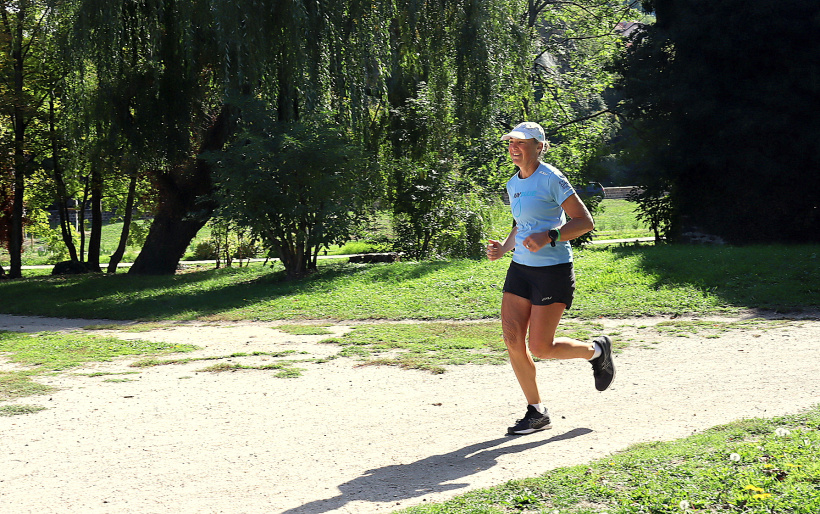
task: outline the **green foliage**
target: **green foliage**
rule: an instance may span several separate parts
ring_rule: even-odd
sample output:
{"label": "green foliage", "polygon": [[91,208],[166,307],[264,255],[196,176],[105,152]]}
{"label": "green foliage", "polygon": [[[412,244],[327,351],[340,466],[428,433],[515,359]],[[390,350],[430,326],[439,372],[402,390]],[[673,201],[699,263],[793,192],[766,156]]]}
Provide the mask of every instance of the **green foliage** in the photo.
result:
{"label": "green foliage", "polygon": [[689,230],[715,234],[733,243],[817,241],[820,218],[820,176],[812,171],[820,167],[820,127],[805,112],[805,105],[815,105],[820,91],[820,67],[812,40],[820,26],[818,4],[799,0],[776,2],[768,0],[709,2],[679,2],[655,0],[657,22],[636,34],[623,65],[621,86],[626,96],[622,108],[630,119],[634,137],[628,141],[630,158],[636,166],[647,195],[641,200],[649,216],[665,220],[659,226],[677,238]]}
{"label": "green foliage", "polygon": [[666,190],[658,190],[656,183],[651,186],[646,186],[646,189],[632,191],[628,196],[628,200],[637,204],[639,211],[636,218],[650,227],[654,235],[656,242],[664,240],[672,240],[673,206],[672,200]]}
{"label": "green foliage", "polygon": [[300,276],[315,269],[319,248],[348,241],[354,227],[368,212],[379,190],[379,176],[371,158],[362,151],[342,128],[335,126],[327,119],[317,119],[309,123],[277,123],[274,116],[258,103],[244,103],[240,137],[222,152],[211,153],[207,158],[215,164],[222,217],[250,230],[251,236],[278,254],[289,276]]}
{"label": "green foliage", "polygon": [[403,186],[395,191],[393,226],[396,233],[395,248],[413,259],[425,259],[431,257],[482,257],[484,250],[484,241],[487,231],[487,207],[478,195],[470,186],[458,184],[459,169],[453,167],[454,163],[448,160],[419,162],[404,159],[394,165],[394,169],[402,168],[401,172]]}
{"label": "green foliage", "polygon": [[216,260],[216,267],[220,267],[223,262],[229,268],[237,258],[241,267],[243,259],[256,258],[260,251],[254,239],[249,236],[249,229],[235,226],[230,220],[217,216],[210,219],[208,223],[210,237],[199,241],[195,244],[191,259],[196,260]]}
{"label": "green foliage", "polygon": [[[59,228],[50,228],[49,221],[46,212],[39,209],[32,209],[28,216],[29,222],[26,233],[29,238],[38,240],[40,247],[36,252],[40,255],[48,255],[53,262],[63,261],[69,259],[68,251]],[[79,244],[79,235],[72,225],[70,232],[73,239]]]}

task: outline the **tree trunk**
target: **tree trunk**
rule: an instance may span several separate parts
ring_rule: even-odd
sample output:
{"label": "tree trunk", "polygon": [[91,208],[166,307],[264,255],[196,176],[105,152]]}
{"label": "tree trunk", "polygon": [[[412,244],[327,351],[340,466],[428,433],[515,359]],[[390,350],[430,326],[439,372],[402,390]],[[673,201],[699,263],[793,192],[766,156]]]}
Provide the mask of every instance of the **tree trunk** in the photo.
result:
{"label": "tree trunk", "polygon": [[61,234],[72,261],[79,262],[76,246],[74,243],[70,227],[70,218],[68,208],[68,195],[60,160],[60,147],[55,124],[56,117],[54,103],[54,95],[50,93],[49,100],[49,129],[52,148],[52,152],[53,170],[57,195],[58,214],[60,222]]}
{"label": "tree trunk", "polygon": [[84,261],[86,253],[85,217],[85,213],[87,209],[88,203],[89,191],[88,180],[85,180],[85,184],[83,190],[82,200],[79,205],[76,215],[77,223],[77,227],[80,237],[80,247],[78,256],[80,261]]}
{"label": "tree trunk", "polygon": [[22,278],[22,261],[23,237],[25,170],[24,140],[27,123],[23,107],[23,94],[24,60],[22,44],[23,40],[23,22],[27,14],[25,7],[20,7],[17,16],[17,24],[12,45],[13,75],[15,104],[12,111],[12,121],[14,133],[14,170],[13,203],[11,229],[9,244],[10,261],[9,278]]}
{"label": "tree trunk", "polygon": [[89,239],[88,249],[86,261],[86,265],[89,271],[94,272],[101,272],[100,263],[102,220],[102,174],[99,166],[93,166],[91,174],[91,233]]}
{"label": "tree trunk", "polygon": [[133,215],[133,211],[135,200],[137,177],[135,169],[133,173],[129,185],[128,195],[126,201],[125,211],[123,219],[123,226],[118,245],[114,253],[110,256],[107,273],[111,274],[116,273],[118,265],[122,259],[126,248],[130,230],[130,226]]}
{"label": "tree trunk", "polygon": [[[158,209],[141,252],[130,269],[128,274],[147,275],[166,275],[175,273],[180,260],[191,241],[208,220],[217,205],[214,199],[208,197],[212,191],[212,179],[210,166],[204,161],[194,158],[188,162],[156,176],[156,185],[159,195]],[[234,109],[226,105],[222,109],[213,124],[205,134],[199,153],[221,149],[234,129],[236,113]]]}

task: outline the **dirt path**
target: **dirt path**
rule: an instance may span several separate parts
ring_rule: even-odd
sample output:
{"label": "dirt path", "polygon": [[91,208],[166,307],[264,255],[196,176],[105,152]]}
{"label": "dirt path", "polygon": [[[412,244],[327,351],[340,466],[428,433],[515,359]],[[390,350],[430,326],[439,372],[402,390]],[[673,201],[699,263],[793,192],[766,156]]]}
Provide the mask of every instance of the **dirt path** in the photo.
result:
{"label": "dirt path", "polygon": [[[128,372],[131,359],[37,379],[61,389],[49,395],[29,397],[12,402],[49,407],[35,414],[0,418],[0,512],[119,513],[312,513],[335,512],[376,513],[449,498],[472,489],[537,475],[552,468],[588,462],[642,441],[674,439],[743,417],[770,417],[807,409],[820,401],[820,322],[816,317],[775,325],[766,323],[728,332],[661,336],[652,326],[660,319],[606,320],[607,329],[632,345],[616,357],[618,376],[612,388],[604,393],[595,392],[589,365],[581,361],[539,363],[540,382],[553,418],[554,429],[522,437],[505,437],[506,427],[523,414],[523,399],[509,366],[452,366],[442,375],[377,366],[358,367],[348,358],[308,364],[301,378],[279,379],[269,371],[252,370],[224,373],[200,372],[203,362],[141,369],[138,374],[115,376],[124,382],[78,374],[91,371]],[[316,343],[326,336],[293,336],[274,330],[266,323],[192,324],[138,333],[115,332],[118,337],[193,343],[203,347],[201,355],[294,349],[316,357],[336,353],[337,348]],[[0,316],[0,330],[74,330],[96,321]],[[331,329],[340,333],[350,328],[339,324]]]}

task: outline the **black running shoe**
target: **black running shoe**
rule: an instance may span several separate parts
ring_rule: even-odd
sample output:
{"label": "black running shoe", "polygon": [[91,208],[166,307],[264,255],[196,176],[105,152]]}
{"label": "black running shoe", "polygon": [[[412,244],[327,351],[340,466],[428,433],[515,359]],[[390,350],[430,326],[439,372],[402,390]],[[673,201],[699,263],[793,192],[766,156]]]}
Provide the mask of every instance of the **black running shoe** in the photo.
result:
{"label": "black running shoe", "polygon": [[615,370],[614,363],[612,359],[612,343],[609,337],[605,336],[601,336],[594,339],[601,347],[602,351],[601,355],[590,362],[592,366],[596,389],[599,391],[605,391],[612,383],[615,377]]}
{"label": "black running shoe", "polygon": [[524,418],[517,421],[515,425],[508,428],[508,435],[520,435],[532,433],[536,431],[553,428],[550,423],[550,418],[547,411],[542,415],[536,408],[531,405],[528,405],[526,414]]}

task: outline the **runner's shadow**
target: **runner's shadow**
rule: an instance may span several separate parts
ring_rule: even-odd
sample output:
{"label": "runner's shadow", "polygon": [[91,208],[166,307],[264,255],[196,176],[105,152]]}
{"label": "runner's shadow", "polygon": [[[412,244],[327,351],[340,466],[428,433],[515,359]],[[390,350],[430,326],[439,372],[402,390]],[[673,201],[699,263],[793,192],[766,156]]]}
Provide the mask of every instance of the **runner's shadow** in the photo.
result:
{"label": "runner's shadow", "polygon": [[387,466],[367,471],[361,476],[338,486],[341,493],[334,497],[315,501],[284,511],[284,514],[317,514],[336,510],[353,501],[394,502],[435,492],[439,492],[462,488],[468,485],[463,483],[451,483],[451,481],[488,469],[496,464],[499,456],[521,452],[550,443],[574,438],[591,433],[591,428],[577,428],[563,434],[541,440],[534,440],[516,445],[494,448],[505,442],[510,441],[510,437],[504,437],[468,446],[449,453],[431,456],[409,464]]}

